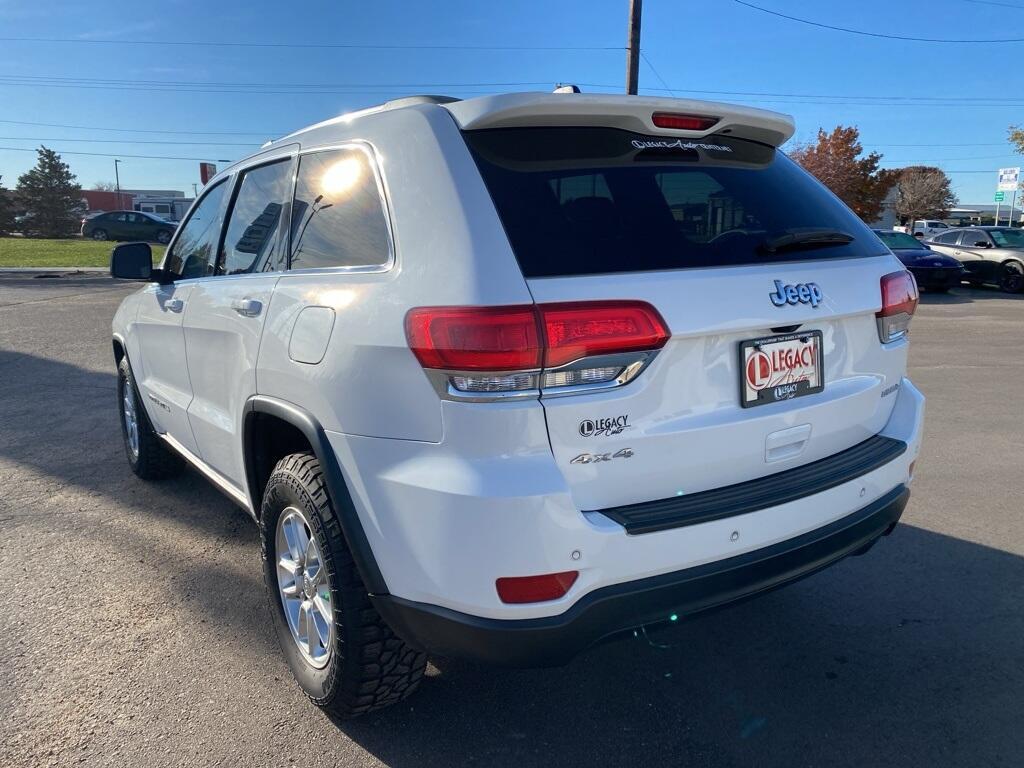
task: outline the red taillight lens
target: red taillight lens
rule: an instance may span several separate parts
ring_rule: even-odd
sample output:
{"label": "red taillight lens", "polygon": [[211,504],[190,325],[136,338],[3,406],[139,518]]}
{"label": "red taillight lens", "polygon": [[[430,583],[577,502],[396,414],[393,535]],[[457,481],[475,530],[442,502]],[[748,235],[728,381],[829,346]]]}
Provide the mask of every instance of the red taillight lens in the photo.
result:
{"label": "red taillight lens", "polygon": [[655,112],[652,116],[652,121],[655,126],[662,128],[699,131],[707,130],[716,124],[720,118],[716,117],[660,112]]}
{"label": "red taillight lens", "polygon": [[539,305],[545,344],[544,367],[549,368],[557,367],[581,358],[604,354],[660,349],[666,342],[669,336],[663,321],[655,309],[645,302],[633,301],[602,301]]}
{"label": "red taillight lens", "polygon": [[907,332],[919,298],[916,282],[911,273],[905,270],[884,275],[880,282],[882,304],[881,309],[876,313],[880,340],[885,343],[902,338]]}
{"label": "red taillight lens", "polygon": [[496,587],[500,600],[505,603],[530,603],[554,600],[560,598],[565,595],[575,582],[578,577],[578,571],[568,571],[559,573],[522,577],[505,577],[496,579]]}
{"label": "red taillight lens", "polygon": [[501,371],[537,369],[541,367],[541,348],[536,314],[533,305],[504,307],[431,307],[412,309],[406,317],[406,332],[412,351],[424,367],[457,371]]}

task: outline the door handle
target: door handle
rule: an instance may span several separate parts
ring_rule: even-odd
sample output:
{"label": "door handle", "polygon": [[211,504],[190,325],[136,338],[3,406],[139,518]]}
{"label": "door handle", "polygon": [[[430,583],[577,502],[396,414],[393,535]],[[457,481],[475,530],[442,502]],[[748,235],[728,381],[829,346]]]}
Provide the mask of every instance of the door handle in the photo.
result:
{"label": "door handle", "polygon": [[262,312],[262,303],[256,299],[246,298],[244,299],[236,299],[232,301],[231,305],[234,310],[241,315],[248,317],[256,317]]}
{"label": "door handle", "polygon": [[165,310],[177,313],[182,311],[185,303],[180,299],[176,298],[167,299],[163,304]]}

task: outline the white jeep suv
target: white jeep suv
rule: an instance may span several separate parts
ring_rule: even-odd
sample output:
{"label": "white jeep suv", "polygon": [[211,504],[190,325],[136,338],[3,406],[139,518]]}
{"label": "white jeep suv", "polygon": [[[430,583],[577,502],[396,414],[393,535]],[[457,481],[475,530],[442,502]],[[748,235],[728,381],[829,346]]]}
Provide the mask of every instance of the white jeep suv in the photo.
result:
{"label": "white jeep suv", "polygon": [[788,116],[722,104],[659,98],[559,93],[506,95],[465,100],[417,96],[336,118],[273,142],[208,183],[155,269],[146,244],[119,245],[111,255],[113,276],[146,282],[121,305],[112,323],[126,451],[131,467],[142,479],[162,478],[189,463],[253,516],[260,527],[266,582],[282,647],[299,683],[315,703],[343,717],[397,702],[416,689],[429,652],[518,666],[560,664],[607,635],[684,617],[790,582],[867,548],[893,529],[904,507],[921,436],[924,398],[906,378],[907,329],[918,299],[913,278],[857,216],[777,149],[794,131]]}

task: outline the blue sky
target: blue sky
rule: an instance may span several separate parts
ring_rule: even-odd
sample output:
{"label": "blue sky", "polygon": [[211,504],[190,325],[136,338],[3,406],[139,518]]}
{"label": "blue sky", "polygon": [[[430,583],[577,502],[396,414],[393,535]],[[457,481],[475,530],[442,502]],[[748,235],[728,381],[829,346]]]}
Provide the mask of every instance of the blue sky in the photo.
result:
{"label": "blue sky", "polygon": [[[586,92],[622,90],[627,0],[376,2],[303,3],[163,0],[149,3],[0,0],[0,38],[62,38],[81,42],[0,41],[0,147],[31,148],[43,143],[62,152],[84,187],[114,179],[113,158],[72,153],[119,154],[122,187],[190,190],[198,178],[198,159],[231,160],[245,156],[266,139],[337,114],[409,93],[447,93],[457,96],[516,90],[548,90],[556,82],[585,83]],[[886,40],[815,28],[760,12],[733,1],[645,0],[640,91],[744,103],[794,114],[798,139],[811,139],[819,126],[859,126],[864,146],[884,153],[884,166],[931,163],[948,170],[962,203],[991,202],[997,167],[1023,164],[1006,141],[1007,126],[1024,123],[1024,95],[1019,95],[1023,43],[947,44]],[[1024,0],[863,0],[831,4],[807,0],[750,0],[773,11],[870,32],[959,39],[1024,38]],[[396,46],[388,49],[138,45],[127,41],[154,41]],[[34,163],[35,153],[0,149],[0,173],[7,188]],[[192,160],[142,159],[129,155],[164,155]],[[529,50],[480,50],[486,46],[533,48]],[[22,123],[46,123],[89,128],[66,128]]]}

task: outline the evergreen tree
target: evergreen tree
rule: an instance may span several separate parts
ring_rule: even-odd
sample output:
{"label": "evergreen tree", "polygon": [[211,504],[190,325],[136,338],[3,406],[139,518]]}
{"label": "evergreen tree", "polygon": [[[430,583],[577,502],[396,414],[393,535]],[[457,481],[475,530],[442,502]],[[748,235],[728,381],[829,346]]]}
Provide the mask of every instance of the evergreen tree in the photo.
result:
{"label": "evergreen tree", "polygon": [[2,181],[2,176],[0,176],[0,235],[4,235],[8,233],[12,230],[14,213],[11,193],[3,188]]}
{"label": "evergreen tree", "polygon": [[19,177],[17,190],[23,206],[32,217],[32,229],[47,237],[62,237],[74,233],[78,228],[83,209],[81,189],[67,164],[63,162],[57,153],[43,146],[39,148],[36,167]]}

